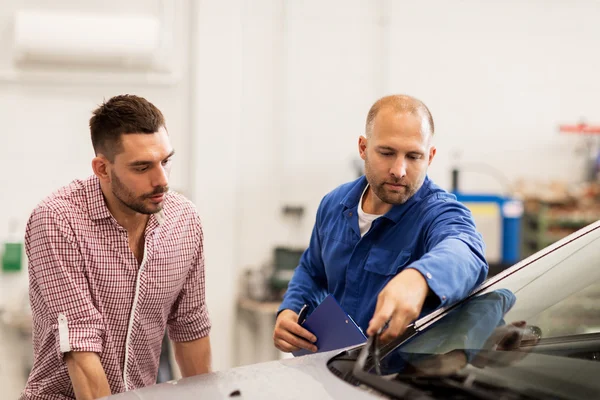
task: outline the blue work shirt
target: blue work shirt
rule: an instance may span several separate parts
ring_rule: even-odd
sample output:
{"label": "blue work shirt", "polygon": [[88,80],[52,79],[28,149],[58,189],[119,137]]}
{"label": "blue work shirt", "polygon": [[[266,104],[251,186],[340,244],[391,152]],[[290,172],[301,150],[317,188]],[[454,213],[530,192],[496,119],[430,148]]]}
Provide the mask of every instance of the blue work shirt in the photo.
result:
{"label": "blue work shirt", "polygon": [[374,313],[378,294],[393,277],[407,268],[417,269],[425,278],[430,289],[421,313],[422,317],[435,309],[461,300],[487,277],[488,266],[484,256],[484,245],[481,235],[477,232],[470,211],[451,194],[437,186],[427,177],[419,190],[404,204],[394,206],[384,215],[374,220],[368,232],[362,238],[359,229],[357,207],[368,180],[363,176],[355,181],[341,185],[323,198],[319,206],[309,246],[303,254],[291,280],[279,310],[290,309],[298,313],[304,304],[308,304],[309,312],[315,309],[327,294],[331,293],[344,309],[365,332]]}

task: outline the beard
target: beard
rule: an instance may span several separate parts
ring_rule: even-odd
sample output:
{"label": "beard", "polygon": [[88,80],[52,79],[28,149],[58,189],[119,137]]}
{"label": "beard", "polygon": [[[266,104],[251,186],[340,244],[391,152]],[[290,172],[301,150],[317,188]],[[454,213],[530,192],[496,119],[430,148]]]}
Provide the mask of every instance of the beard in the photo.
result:
{"label": "beard", "polygon": [[[410,182],[390,176],[386,179],[380,180],[373,171],[367,158],[365,158],[365,173],[368,183],[375,194],[382,202],[393,205],[398,205],[406,203],[420,188],[422,185],[424,180],[424,176],[416,182],[411,184]],[[397,189],[388,185],[386,184],[403,185]]]}
{"label": "beard", "polygon": [[153,204],[149,205],[144,202],[150,198],[150,197],[167,192],[169,188],[168,186],[162,187],[158,187],[152,192],[141,196],[137,196],[125,186],[114,172],[110,175],[112,179],[111,190],[114,196],[126,207],[138,213],[147,215],[154,214],[162,210],[164,204]]}

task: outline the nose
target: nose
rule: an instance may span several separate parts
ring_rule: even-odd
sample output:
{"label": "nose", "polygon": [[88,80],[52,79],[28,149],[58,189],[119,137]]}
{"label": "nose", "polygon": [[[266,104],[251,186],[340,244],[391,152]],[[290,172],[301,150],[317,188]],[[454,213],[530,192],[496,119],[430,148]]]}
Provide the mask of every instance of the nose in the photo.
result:
{"label": "nose", "polygon": [[398,179],[403,178],[406,176],[406,162],[404,158],[405,157],[397,157],[397,158],[392,166],[390,170],[390,174]]}
{"label": "nose", "polygon": [[161,165],[160,167],[155,169],[156,173],[154,174],[152,183],[153,187],[164,187],[168,186],[168,173],[167,169],[163,166]]}

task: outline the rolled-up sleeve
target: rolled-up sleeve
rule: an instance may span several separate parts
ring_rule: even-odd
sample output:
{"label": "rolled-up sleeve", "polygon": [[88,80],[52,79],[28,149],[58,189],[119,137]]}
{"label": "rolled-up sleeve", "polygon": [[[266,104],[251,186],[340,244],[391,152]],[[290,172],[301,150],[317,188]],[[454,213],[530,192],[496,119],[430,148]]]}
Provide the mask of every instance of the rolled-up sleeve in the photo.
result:
{"label": "rolled-up sleeve", "polygon": [[195,340],[210,335],[211,324],[205,300],[205,275],[203,241],[203,233],[199,217],[196,217],[196,241],[197,245],[192,264],[189,270],[188,275],[180,293],[177,299],[173,305],[168,320],[168,333],[171,340],[177,342],[182,342]]}
{"label": "rolled-up sleeve", "polygon": [[32,214],[27,224],[25,241],[30,283],[30,299],[33,312],[39,317],[41,322],[39,327],[46,342],[49,335],[53,335],[58,356],[62,359],[62,354],[71,351],[85,351],[101,353],[103,349],[103,341],[105,325],[101,314],[94,305],[90,292],[85,272],[83,259],[72,228],[66,219],[57,211],[40,206]]}
{"label": "rolled-up sleeve", "polygon": [[456,302],[464,298],[487,277],[488,267],[484,254],[485,247],[482,236],[478,233],[469,210],[459,202],[453,201],[445,201],[431,211],[425,241],[425,255],[408,267],[418,270],[425,278],[431,290],[437,297],[440,305],[445,306]]}

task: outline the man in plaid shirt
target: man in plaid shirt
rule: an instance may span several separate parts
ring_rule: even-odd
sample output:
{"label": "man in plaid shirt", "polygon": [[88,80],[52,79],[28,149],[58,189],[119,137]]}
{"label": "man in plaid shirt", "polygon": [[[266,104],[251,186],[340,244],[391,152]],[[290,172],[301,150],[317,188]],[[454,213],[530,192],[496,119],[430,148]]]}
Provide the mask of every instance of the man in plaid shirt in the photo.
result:
{"label": "man in plaid shirt", "polygon": [[84,180],[76,180],[45,199],[35,208],[27,224],[25,241],[29,264],[30,299],[33,316],[34,365],[21,399],[92,399],[150,385],[156,382],[162,340],[166,327],[174,346],[176,360],[184,377],[210,372],[211,356],[209,333],[211,326],[205,302],[205,283],[202,227],[195,206],[182,196],[167,190],[173,152],[162,113],[152,104],[139,96],[123,95],[111,98],[95,110],[90,121],[91,137],[96,156],[92,162],[94,175]]}

